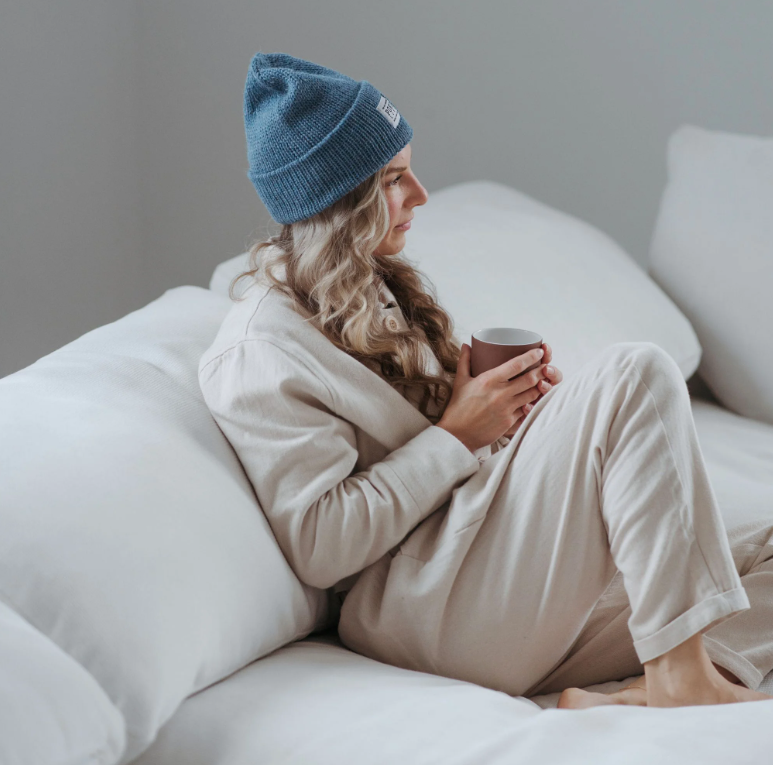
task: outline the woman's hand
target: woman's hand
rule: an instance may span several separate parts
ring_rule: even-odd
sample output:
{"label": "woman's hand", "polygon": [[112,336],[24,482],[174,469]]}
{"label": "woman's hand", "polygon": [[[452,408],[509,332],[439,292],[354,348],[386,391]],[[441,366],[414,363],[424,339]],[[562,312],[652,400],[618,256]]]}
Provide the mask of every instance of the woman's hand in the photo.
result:
{"label": "woman's hand", "polygon": [[503,435],[512,437],[517,431],[521,423],[528,413],[539,400],[555,385],[559,384],[563,379],[563,374],[556,368],[549,363],[552,361],[552,350],[548,344],[542,343],[542,347],[544,355],[541,362],[544,366],[543,372],[545,379],[541,380],[536,387],[539,396],[535,399],[533,403],[528,403],[521,407],[520,413],[520,417],[512,428]]}
{"label": "woman's hand", "polygon": [[[472,378],[470,371],[470,347],[464,343],[458,362],[451,396],[438,425],[452,433],[474,453],[476,449],[492,443],[508,433],[513,432],[523,415],[522,407],[537,400],[541,394],[539,384],[546,376],[544,363],[545,347],[528,351]],[[534,368],[526,371],[530,366],[537,364]]]}

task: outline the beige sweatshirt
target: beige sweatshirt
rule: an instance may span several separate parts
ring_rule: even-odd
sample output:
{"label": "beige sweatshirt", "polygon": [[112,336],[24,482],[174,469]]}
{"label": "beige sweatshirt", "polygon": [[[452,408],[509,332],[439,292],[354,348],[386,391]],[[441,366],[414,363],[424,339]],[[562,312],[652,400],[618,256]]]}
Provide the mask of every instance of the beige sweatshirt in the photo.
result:
{"label": "beige sweatshirt", "polygon": [[[238,456],[285,557],[301,581],[314,587],[347,592],[363,569],[398,549],[401,542],[421,521],[451,499],[452,492],[479,469],[489,447],[473,455],[455,436],[433,424],[379,375],[331,343],[283,293],[254,283],[226,316],[213,343],[199,361],[199,383],[208,408]],[[385,318],[396,314],[384,306]]]}

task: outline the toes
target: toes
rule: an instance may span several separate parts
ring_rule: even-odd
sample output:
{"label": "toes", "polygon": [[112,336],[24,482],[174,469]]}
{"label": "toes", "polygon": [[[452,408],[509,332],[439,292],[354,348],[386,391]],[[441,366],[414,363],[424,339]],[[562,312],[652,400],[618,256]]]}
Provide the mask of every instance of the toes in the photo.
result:
{"label": "toes", "polygon": [[631,687],[629,686],[609,696],[613,703],[617,704],[628,705],[647,706],[647,697],[646,690],[640,687]]}
{"label": "toes", "polygon": [[605,694],[589,692],[578,688],[567,688],[561,694],[558,701],[558,708],[584,709],[596,706],[613,704],[616,702]]}

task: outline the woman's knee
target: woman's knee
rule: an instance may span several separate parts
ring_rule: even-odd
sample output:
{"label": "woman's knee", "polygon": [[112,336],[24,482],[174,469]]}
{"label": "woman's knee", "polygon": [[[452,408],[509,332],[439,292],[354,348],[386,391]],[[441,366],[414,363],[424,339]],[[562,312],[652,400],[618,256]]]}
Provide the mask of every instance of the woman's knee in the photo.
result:
{"label": "woman's knee", "polygon": [[671,355],[660,346],[650,341],[632,341],[615,343],[609,346],[602,352],[607,362],[619,367],[624,367],[631,364],[635,365],[640,375],[646,382],[655,376],[666,377],[670,379],[676,387],[686,388],[684,377],[678,365]]}

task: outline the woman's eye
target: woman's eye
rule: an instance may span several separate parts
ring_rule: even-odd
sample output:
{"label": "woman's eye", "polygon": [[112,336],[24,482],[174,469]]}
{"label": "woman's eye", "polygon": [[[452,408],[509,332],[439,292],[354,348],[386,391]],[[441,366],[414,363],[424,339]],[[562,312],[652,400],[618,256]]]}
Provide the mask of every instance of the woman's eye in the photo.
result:
{"label": "woman's eye", "polygon": [[397,181],[399,181],[402,176],[401,174],[400,176],[398,176],[391,182],[387,184],[389,186],[396,185]]}

